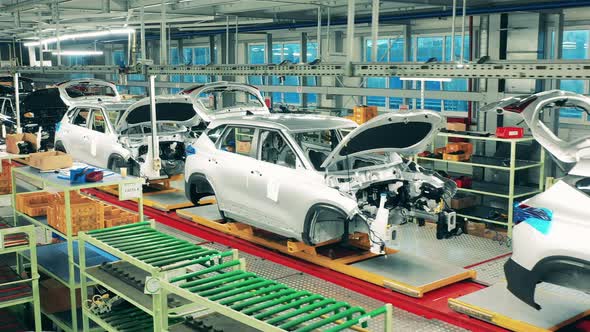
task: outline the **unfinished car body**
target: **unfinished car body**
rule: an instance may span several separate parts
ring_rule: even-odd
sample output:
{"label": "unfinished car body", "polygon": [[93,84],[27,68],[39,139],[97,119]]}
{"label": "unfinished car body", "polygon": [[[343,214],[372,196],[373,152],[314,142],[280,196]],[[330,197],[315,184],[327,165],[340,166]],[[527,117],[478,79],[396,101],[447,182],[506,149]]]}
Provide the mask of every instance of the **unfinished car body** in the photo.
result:
{"label": "unfinished car body", "polygon": [[189,96],[193,101],[196,110],[202,120],[203,130],[212,120],[230,116],[236,116],[250,114],[254,114],[258,115],[265,114],[269,114],[269,110],[265,103],[260,91],[254,86],[240,83],[223,81],[192,86],[181,91],[180,94]]}
{"label": "unfinished car body", "polygon": [[185,151],[185,143],[192,141],[191,127],[200,121],[189,98],[181,96],[164,96],[156,98],[157,135],[159,143],[159,158],[161,162],[161,168],[159,172],[154,171],[153,162],[154,158],[151,145],[151,136],[152,130],[149,97],[134,103],[81,103],[70,110],[60,123],[56,136],[56,149],[71,153],[78,159],[96,166],[116,170],[126,166],[131,174],[152,180],[165,178],[182,173],[184,169]]}
{"label": "unfinished car body", "polygon": [[63,117],[65,113],[76,105],[81,104],[100,101],[105,102],[120,102],[121,99],[114,84],[105,81],[94,79],[82,79],[63,82],[49,88],[36,90],[21,100],[21,123],[24,132],[42,133],[41,148],[43,150],[53,147],[55,132],[55,126]]}
{"label": "unfinished car body", "polygon": [[526,123],[535,139],[559,161],[566,164],[567,174],[544,192],[524,201],[527,206],[549,209],[552,213],[550,220],[535,218],[528,218],[516,225],[513,230],[513,255],[504,267],[509,290],[520,299],[535,308],[540,309],[541,305],[535,302],[535,292],[538,282],[548,282],[590,293],[590,214],[588,210],[590,203],[590,137],[586,136],[570,140],[565,140],[557,136],[542,120],[543,114],[559,110],[578,111],[585,116],[590,114],[590,98],[585,96],[563,91],[548,91],[502,103],[496,110],[519,113]]}
{"label": "unfinished car body", "polygon": [[368,233],[372,244],[371,251],[381,253],[388,247],[397,245],[396,228],[408,218],[417,217],[440,221],[440,232],[447,232],[455,228],[455,214],[445,208],[445,201],[450,199],[456,191],[456,185],[402,157],[422,150],[439,128],[442,119],[438,114],[427,111],[404,112],[399,112],[382,115],[359,127],[353,122],[344,118],[313,115],[288,115],[248,116],[215,120],[198,140],[187,159],[185,174],[186,196],[195,203],[205,196],[215,195],[221,215],[280,235],[314,245],[336,240],[347,240],[349,235],[358,232]]}

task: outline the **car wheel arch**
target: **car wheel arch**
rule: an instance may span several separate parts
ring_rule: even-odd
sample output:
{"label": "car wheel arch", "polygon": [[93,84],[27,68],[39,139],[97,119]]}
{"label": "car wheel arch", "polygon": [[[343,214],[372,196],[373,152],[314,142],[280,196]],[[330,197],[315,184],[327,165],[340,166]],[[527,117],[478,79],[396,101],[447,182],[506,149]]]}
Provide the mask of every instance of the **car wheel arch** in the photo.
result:
{"label": "car wheel arch", "polygon": [[[341,216],[344,220],[348,220],[349,217],[345,210],[332,203],[324,202],[314,203],[307,211],[304,221],[303,230],[301,237],[304,243],[308,245],[316,245],[312,239],[312,237],[310,233],[312,228],[312,220],[316,212],[319,211],[326,210],[337,214]],[[348,223],[344,223],[344,231],[342,235],[344,237],[348,232]]]}
{"label": "car wheel arch", "polygon": [[60,140],[55,142],[55,150],[58,151],[62,152],[67,153],[67,151],[64,144],[63,145],[63,141]]}
{"label": "car wheel arch", "polygon": [[117,159],[119,159],[126,163],[128,162],[128,159],[117,153],[112,153],[114,154],[109,155],[107,163],[107,168],[112,170],[113,168],[113,162]]}
{"label": "car wheel arch", "polygon": [[[554,282],[555,273],[563,273],[570,272],[583,273],[590,279],[590,261],[575,257],[567,256],[550,256],[544,258],[537,263],[533,269],[533,271],[538,278],[538,281],[543,281]],[[589,287],[588,291],[590,291]]]}
{"label": "car wheel arch", "polygon": [[[199,173],[194,173],[189,176],[187,181],[187,185],[188,191],[186,194],[190,200],[195,204],[194,199],[202,195],[204,195],[198,199],[208,196],[215,195],[216,193],[214,185],[212,184],[210,180],[206,175]],[[201,195],[197,195],[197,197],[193,197],[193,194],[197,194],[201,192]],[[215,200],[218,200],[217,196]]]}

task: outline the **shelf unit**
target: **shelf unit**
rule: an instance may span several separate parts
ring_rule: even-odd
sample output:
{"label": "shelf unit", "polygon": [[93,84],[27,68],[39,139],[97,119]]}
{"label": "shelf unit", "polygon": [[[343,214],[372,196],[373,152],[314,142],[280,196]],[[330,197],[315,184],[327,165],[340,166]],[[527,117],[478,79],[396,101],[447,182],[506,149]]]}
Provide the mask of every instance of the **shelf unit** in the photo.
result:
{"label": "shelf unit", "polygon": [[[35,227],[32,225],[25,226],[0,228],[0,255],[12,253],[18,253],[30,252],[30,277],[24,279],[14,271],[7,267],[4,272],[11,274],[9,281],[4,281],[7,274],[3,274],[3,280],[0,284],[0,308],[4,308],[27,303],[31,303],[33,307],[33,311],[35,330],[37,332],[41,332],[41,318],[39,288],[39,277],[36,250],[36,238]],[[14,240],[15,235],[21,240]],[[19,295],[20,290],[24,292]],[[3,297],[8,299],[2,300]]]}
{"label": "shelf unit", "polygon": [[[152,325],[144,330],[164,331],[177,331],[182,328],[170,321],[190,314],[215,312],[262,331],[283,331],[295,328],[299,331],[314,331],[320,328],[332,332],[340,331],[350,328],[366,331],[367,321],[377,316],[385,315],[384,331],[392,332],[392,308],[390,304],[369,312],[357,307],[305,291],[297,291],[275,281],[266,279],[245,270],[245,260],[239,259],[237,250],[223,252],[199,246],[190,242],[178,239],[155,230],[152,222],[142,222],[133,224],[80,233],[80,269],[86,278],[82,278],[82,289],[86,289],[85,284],[87,278],[110,290],[136,308],[123,309],[133,312],[145,322],[151,321]],[[82,249],[87,245],[91,245],[122,259],[116,263],[88,266]],[[108,321],[120,321],[105,315],[99,315],[83,305],[83,326],[86,331],[91,319],[107,331],[120,331],[118,327]],[[82,292],[82,302],[87,303],[87,294]],[[110,311],[113,316],[120,316],[121,312]]]}
{"label": "shelf unit", "polygon": [[[442,163],[448,165],[458,165],[502,171],[509,173],[508,185],[495,184],[483,182],[474,182],[472,188],[458,188],[458,192],[462,192],[495,197],[506,199],[508,201],[506,222],[485,218],[472,214],[467,211],[463,213],[459,210],[457,215],[466,219],[481,222],[489,223],[507,227],[507,236],[511,238],[514,224],[513,219],[513,206],[516,199],[527,197],[537,194],[543,191],[544,182],[545,158],[545,152],[543,148],[540,149],[540,161],[516,160],[517,145],[523,143],[529,143],[534,141],[534,137],[527,137],[512,139],[504,139],[493,136],[485,137],[466,135],[447,133],[439,133],[435,137],[432,143],[433,150],[436,145],[436,138],[440,137],[444,138],[446,146],[450,138],[457,138],[483,142],[495,142],[506,143],[510,145],[510,157],[507,163],[500,162],[492,157],[484,158],[479,162],[463,161],[455,161],[426,157],[416,156],[416,162],[422,162],[433,163],[433,168],[436,169],[436,163]],[[538,186],[533,187],[516,185],[516,171],[539,168],[539,177]]]}
{"label": "shelf unit", "polygon": [[[80,310],[76,309],[76,289],[81,288],[78,265],[79,257],[77,247],[77,234],[73,234],[70,192],[80,192],[80,190],[116,185],[140,185],[144,183],[144,179],[130,176],[124,177],[116,173],[105,178],[100,182],[76,184],[71,184],[69,180],[60,178],[56,172],[42,172],[29,166],[22,167],[12,168],[12,187],[16,188],[17,175],[19,180],[31,183],[44,189],[50,188],[64,193],[66,232],[61,232],[48,225],[46,217],[31,217],[26,214],[16,210],[16,190],[12,191],[13,212],[15,217],[15,225],[19,218],[29,222],[63,238],[65,242],[41,246],[37,249],[39,256],[39,270],[57,280],[68,288],[71,309],[67,312],[55,314],[42,313],[51,320],[59,327],[65,331],[79,331]],[[95,261],[100,262],[112,261],[116,258],[103,252],[96,248],[88,247],[85,254],[94,254]],[[138,206],[139,220],[143,220],[143,199],[141,194],[138,199]],[[22,270],[22,260],[17,258],[17,270]],[[25,253],[19,256],[31,257]]]}

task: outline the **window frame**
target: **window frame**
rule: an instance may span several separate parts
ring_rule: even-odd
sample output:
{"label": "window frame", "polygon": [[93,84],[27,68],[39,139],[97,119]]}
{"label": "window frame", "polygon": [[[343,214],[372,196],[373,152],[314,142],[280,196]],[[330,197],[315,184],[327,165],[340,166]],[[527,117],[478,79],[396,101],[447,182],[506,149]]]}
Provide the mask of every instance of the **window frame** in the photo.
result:
{"label": "window frame", "polygon": [[[90,108],[91,112],[90,119],[91,117],[91,121],[88,121],[88,129],[94,132],[103,134],[108,135],[112,133],[110,126],[110,120],[106,114],[105,113],[103,109],[99,108]],[[93,125],[95,120],[94,114],[99,113],[103,116],[103,119],[105,131],[102,133],[98,131],[93,129]]]}
{"label": "window frame", "polygon": [[[307,169],[307,167],[303,161],[297,150],[293,146],[290,141],[282,131],[277,129],[260,127],[257,132],[257,147],[256,158],[257,160],[266,164],[270,164],[294,170]],[[261,136],[264,131],[278,133],[282,138],[287,147],[289,147],[295,157],[295,167],[293,168],[269,162],[261,159],[262,155],[262,145]]]}
{"label": "window frame", "polygon": [[[256,156],[257,150],[258,140],[258,136],[259,128],[254,126],[235,124],[227,124],[225,129],[224,129],[223,133],[215,144],[216,150],[226,153],[229,153],[233,155],[238,155],[240,156],[254,158],[252,159],[257,160]],[[229,134],[231,130],[235,129],[240,128],[253,129],[254,131],[253,135],[252,133],[251,149],[248,155],[244,154],[233,152],[228,151],[221,148],[223,143]],[[235,140],[235,133],[234,138]]]}

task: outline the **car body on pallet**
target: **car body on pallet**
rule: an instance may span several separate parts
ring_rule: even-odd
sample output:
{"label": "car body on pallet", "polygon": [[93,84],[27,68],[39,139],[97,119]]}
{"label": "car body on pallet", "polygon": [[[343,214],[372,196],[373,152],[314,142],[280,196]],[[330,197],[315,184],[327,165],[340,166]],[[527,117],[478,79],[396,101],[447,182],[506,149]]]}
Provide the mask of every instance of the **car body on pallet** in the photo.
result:
{"label": "car body on pallet", "polygon": [[159,144],[159,158],[161,162],[161,168],[159,172],[154,171],[151,149],[151,124],[149,97],[133,103],[121,101],[119,97],[108,102],[76,101],[60,123],[60,128],[56,136],[56,149],[71,153],[75,158],[93,165],[116,170],[126,166],[131,174],[152,180],[163,179],[184,173],[185,147],[194,141],[212,119],[245,114],[269,114],[259,91],[255,87],[238,83],[218,82],[191,87],[178,95],[156,97],[156,117],[158,125],[157,132]]}
{"label": "car body on pallet", "polygon": [[590,203],[590,136],[579,137],[568,141],[558,137],[542,120],[544,114],[561,110],[571,115],[577,112],[581,119],[590,112],[590,98],[570,92],[555,90],[527,96],[513,97],[487,107],[487,110],[496,110],[505,114],[519,113],[524,120],[534,137],[561,165],[566,175],[542,193],[524,201],[526,205],[538,208],[546,208],[552,211],[552,220],[527,219],[516,225],[513,230],[513,253],[504,268],[509,290],[520,299],[535,308],[540,309],[541,305],[535,302],[535,290],[539,282],[548,282],[590,293],[590,213],[588,207]]}
{"label": "car body on pallet", "polygon": [[35,90],[22,99],[20,109],[21,123],[24,132],[38,133],[40,130],[42,134],[41,145],[40,149],[45,150],[53,147],[55,132],[55,125],[62,120],[65,113],[77,105],[81,104],[101,101],[115,103],[122,100],[114,84],[102,80],[94,79],[78,79],[59,83],[52,87]]}
{"label": "car body on pallet", "polygon": [[161,171],[156,173],[153,172],[151,139],[150,102],[148,97],[136,102],[105,103],[97,102],[80,103],[69,110],[59,124],[56,134],[56,149],[72,154],[76,159],[96,166],[116,170],[126,166],[130,174],[146,178],[150,180],[163,179],[182,173],[184,169],[185,151],[185,143],[193,139],[191,127],[200,121],[193,107],[192,101],[187,96],[161,96],[156,98],[157,133],[159,144],[159,157],[161,161]]}
{"label": "car body on pallet", "polygon": [[[232,117],[213,121],[191,149],[193,153],[187,157],[185,172],[185,191],[188,198],[197,205],[202,197],[215,195],[221,215],[264,230],[313,245],[346,238],[355,232],[368,233],[372,243],[371,250],[380,253],[397,240],[394,229],[408,218],[416,217],[439,221],[439,236],[443,237],[455,228],[455,213],[444,209],[444,200],[450,200],[456,190],[455,184],[401,157],[401,154],[412,154],[421,151],[439,129],[442,120],[438,114],[428,111],[416,111],[408,113],[398,112],[382,115],[359,127],[353,122],[343,118],[315,115],[280,115]],[[385,222],[377,223],[381,202],[386,210]]]}

